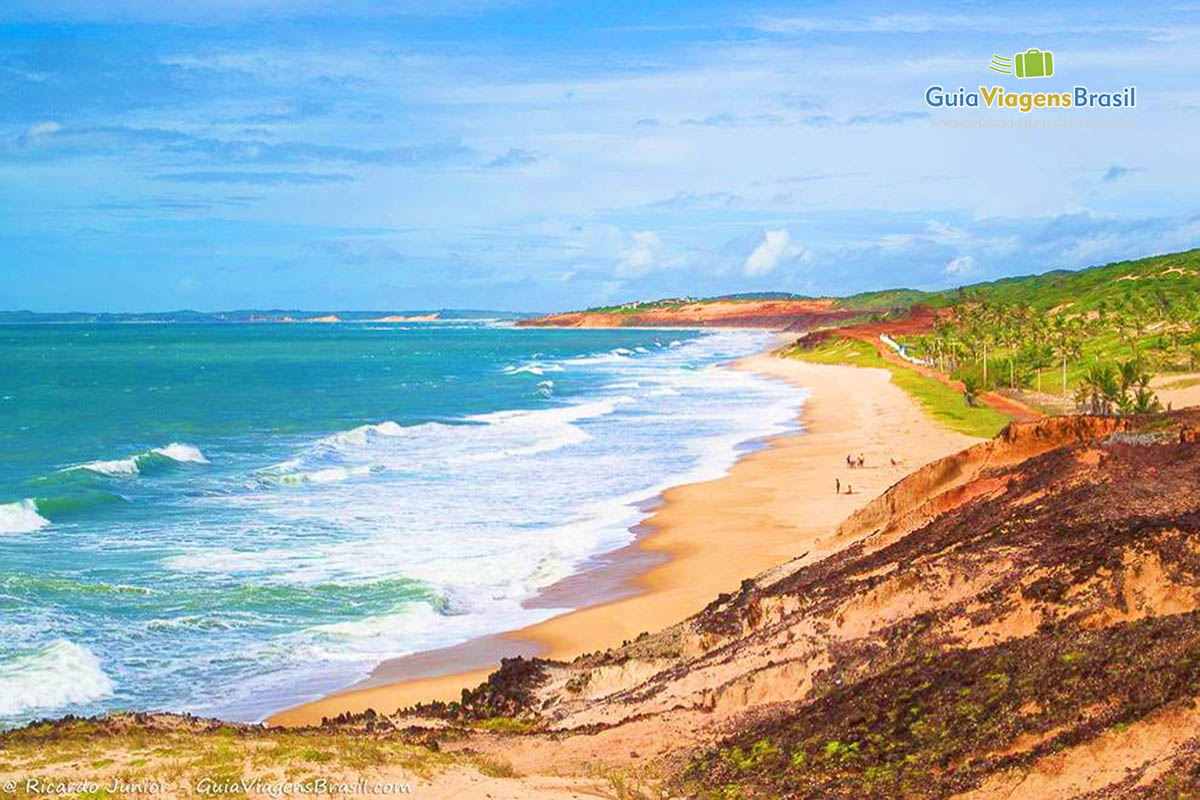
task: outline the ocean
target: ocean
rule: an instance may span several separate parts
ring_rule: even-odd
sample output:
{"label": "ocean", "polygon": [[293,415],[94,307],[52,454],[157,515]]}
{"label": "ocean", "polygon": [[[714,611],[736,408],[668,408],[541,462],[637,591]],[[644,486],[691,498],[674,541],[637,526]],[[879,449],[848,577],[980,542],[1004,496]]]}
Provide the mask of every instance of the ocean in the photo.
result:
{"label": "ocean", "polygon": [[794,428],[803,395],[793,387],[720,365],[770,344],[766,332],[518,329],[501,321],[478,319],[421,324],[219,324],[33,325],[0,327],[0,726],[37,718],[123,709],[184,711],[246,722],[352,684],[385,659],[446,646],[539,621],[562,611],[523,605],[540,591],[633,539],[647,502],[668,486],[721,476],[750,443]]}

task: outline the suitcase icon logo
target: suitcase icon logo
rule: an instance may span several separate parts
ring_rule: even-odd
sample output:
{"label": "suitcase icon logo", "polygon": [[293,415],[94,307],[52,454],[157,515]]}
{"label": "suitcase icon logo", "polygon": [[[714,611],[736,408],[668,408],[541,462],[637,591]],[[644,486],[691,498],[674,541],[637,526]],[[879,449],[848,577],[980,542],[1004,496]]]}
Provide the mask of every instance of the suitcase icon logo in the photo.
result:
{"label": "suitcase icon logo", "polygon": [[1018,78],[1038,78],[1049,77],[1054,74],[1054,65],[1053,56],[1050,51],[1042,51],[1036,48],[1031,48],[1023,53],[1018,53],[1010,58],[994,54],[988,68],[996,72],[1007,74],[1013,74]]}

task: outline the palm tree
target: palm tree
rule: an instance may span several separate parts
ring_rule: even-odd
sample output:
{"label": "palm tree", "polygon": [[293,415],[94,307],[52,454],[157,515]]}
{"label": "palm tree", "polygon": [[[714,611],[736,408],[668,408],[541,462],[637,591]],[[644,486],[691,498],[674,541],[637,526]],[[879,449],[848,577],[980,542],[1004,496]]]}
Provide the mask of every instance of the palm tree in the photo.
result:
{"label": "palm tree", "polygon": [[1042,371],[1053,366],[1055,353],[1053,346],[1042,341],[1037,338],[1032,338],[1023,346],[1023,360],[1029,364],[1030,368],[1034,370],[1036,377],[1036,390],[1040,395],[1042,388],[1041,383]]}
{"label": "palm tree", "polygon": [[1067,364],[1069,359],[1078,358],[1081,354],[1082,349],[1075,327],[1061,314],[1055,318],[1055,329],[1053,345],[1055,354],[1061,359],[1062,371],[1062,393],[1065,398],[1067,394]]}
{"label": "palm tree", "polygon": [[1107,416],[1111,414],[1115,405],[1119,405],[1120,401],[1123,396],[1117,370],[1110,364],[1094,364],[1085,372],[1077,398],[1092,414]]}
{"label": "palm tree", "polygon": [[1133,397],[1132,408],[1132,413],[1140,414],[1157,412],[1162,409],[1161,403],[1153,392],[1146,386],[1142,386],[1137,389],[1136,393]]}
{"label": "palm tree", "polygon": [[1130,359],[1118,364],[1117,371],[1119,375],[1120,387],[1122,395],[1126,394],[1134,387],[1142,383],[1143,373],[1140,362],[1136,359]]}
{"label": "palm tree", "polygon": [[979,394],[979,384],[973,375],[968,375],[963,377],[964,391],[964,397],[968,406],[975,407]]}

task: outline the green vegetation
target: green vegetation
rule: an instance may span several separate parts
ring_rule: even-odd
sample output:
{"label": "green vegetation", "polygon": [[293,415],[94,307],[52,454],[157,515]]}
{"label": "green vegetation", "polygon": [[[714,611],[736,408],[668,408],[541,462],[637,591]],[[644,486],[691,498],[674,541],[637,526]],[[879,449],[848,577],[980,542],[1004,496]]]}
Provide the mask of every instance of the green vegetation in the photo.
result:
{"label": "green vegetation", "polygon": [[[51,724],[41,724],[0,734],[0,778],[21,778],[13,797],[37,796],[25,792],[25,778],[38,778],[45,783],[95,781],[103,788],[116,779],[132,783],[155,780],[186,787],[203,778],[234,783],[247,777],[267,781],[297,781],[319,776],[365,775],[405,782],[415,777],[427,778],[450,767],[463,766],[488,774],[514,774],[511,767],[472,753],[449,754],[397,738],[372,737],[360,731],[312,729],[299,731],[213,725],[204,721],[176,718],[162,723],[152,717],[139,721],[127,715],[98,720],[67,720]],[[104,759],[96,759],[97,741],[103,741]]]}
{"label": "green vegetation", "polygon": [[814,299],[807,296],[784,292],[754,292],[699,298],[692,297],[668,298],[649,301],[633,301],[615,305],[592,307],[585,309],[585,313],[634,314],[650,311],[677,310],[688,305],[721,302],[755,302],[777,300],[807,300]]}
{"label": "green vegetation", "polygon": [[[911,355],[922,358],[944,373],[964,381],[971,380],[983,390],[1003,389],[1033,404],[1105,414],[1142,412],[1156,408],[1157,402],[1147,386],[1152,373],[1200,369],[1200,261],[1195,251],[1177,256],[1160,257],[1071,274],[1070,282],[1056,273],[1052,288],[1039,295],[1034,289],[1045,284],[1047,276],[988,284],[962,291],[938,317],[931,334],[908,337],[903,343]],[[1095,275],[1121,273],[1122,278],[1099,284]],[[1065,292],[1073,286],[1084,293],[1070,301]]]}
{"label": "green vegetation", "polygon": [[838,298],[835,302],[835,308],[869,311],[885,311],[897,309],[907,309],[914,305],[927,302],[928,293],[910,289],[891,289],[887,290],[861,293],[842,298]]}
{"label": "green vegetation", "polygon": [[1093,414],[1109,416],[1115,413],[1126,414],[1143,414],[1161,410],[1161,405],[1149,387],[1150,375],[1142,369],[1139,361],[1131,358],[1115,367],[1111,364],[1095,364],[1089,369],[1076,393],[1076,404]]}
{"label": "green vegetation", "polygon": [[[873,312],[903,310],[919,305],[943,308],[970,303],[1026,306],[1042,315],[1051,315],[1061,311],[1069,316],[1084,315],[1094,312],[1115,312],[1143,302],[1151,306],[1180,308],[1196,297],[1200,287],[1200,248],[1187,251],[1077,270],[1057,270],[1040,274],[1014,277],[937,292],[899,288],[859,293],[834,299],[834,308]],[[685,303],[737,300],[816,299],[782,292],[762,292],[703,298],[675,298],[593,308],[587,311],[616,313],[676,307]]]}
{"label": "green vegetation", "polygon": [[926,651],[852,685],[833,688],[806,703],[783,707],[752,722],[720,744],[691,761],[676,780],[681,794],[715,800],[733,786],[746,797],[843,798],[886,797],[945,797],[977,787],[989,774],[1026,767],[1040,757],[1088,741],[1104,730],[1120,730],[1181,702],[1187,707],[1200,683],[1197,617],[1195,612],[1122,624],[1094,632],[1067,625],[1040,629],[1036,634],[996,646],[946,652]]}
{"label": "green vegetation", "polygon": [[[676,310],[693,301],[685,298],[668,299],[649,301],[636,301],[615,305],[591,307],[584,309],[585,313],[624,314],[635,314],[655,310]],[[699,302],[711,302],[711,300],[705,300]]]}
{"label": "green vegetation", "polygon": [[893,381],[920,402],[930,415],[949,429],[969,435],[986,438],[993,436],[1010,421],[1005,415],[989,406],[970,406],[963,395],[939,380],[921,375],[917,371],[885,361],[871,345],[858,339],[832,338],[811,349],[795,347],[788,351],[787,355],[810,363],[841,364],[885,369],[891,372]]}
{"label": "green vegetation", "polygon": [[492,732],[520,734],[527,733],[534,729],[534,723],[530,721],[511,717],[492,717],[474,723],[476,727]]}
{"label": "green vegetation", "polygon": [[[941,292],[895,289],[863,293],[835,299],[830,323],[843,327],[864,323],[895,323],[898,331],[913,330],[932,321],[933,330],[925,335],[897,333],[906,355],[924,362],[965,387],[961,395],[944,383],[882,360],[865,344],[822,344],[815,349],[794,351],[796,357],[824,363],[849,363],[890,369],[896,381],[951,429],[974,435],[992,435],[1005,423],[1005,416],[979,401],[986,392],[999,391],[1045,412],[1086,411],[1103,414],[1129,414],[1154,410],[1160,406],[1148,382],[1157,373],[1200,371],[1200,249],[1073,271],[1062,270],[983,283]],[[763,293],[709,298],[676,298],[589,309],[594,312],[630,314],[722,300],[802,299],[797,294]]]}
{"label": "green vegetation", "polygon": [[1000,305],[1021,305],[1046,315],[1059,310],[1072,316],[1104,311],[1111,313],[1126,310],[1129,303],[1143,302],[1161,307],[1179,307],[1195,296],[1200,286],[1200,248],[1188,251],[1111,264],[1075,271],[1059,270],[1038,275],[1016,277],[923,295],[916,302],[937,307],[947,307],[968,301]]}

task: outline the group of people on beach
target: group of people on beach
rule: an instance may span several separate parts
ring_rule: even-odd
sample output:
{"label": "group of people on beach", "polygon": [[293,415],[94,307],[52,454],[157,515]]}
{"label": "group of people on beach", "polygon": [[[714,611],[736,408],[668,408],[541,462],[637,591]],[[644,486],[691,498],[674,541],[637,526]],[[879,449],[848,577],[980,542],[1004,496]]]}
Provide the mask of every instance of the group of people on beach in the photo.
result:
{"label": "group of people on beach", "polygon": [[[848,469],[865,468],[865,455],[860,453],[857,458],[850,454],[845,457]],[[843,494],[840,477],[835,479],[835,493],[839,494]],[[853,494],[852,484],[847,483],[845,487],[845,494]]]}

